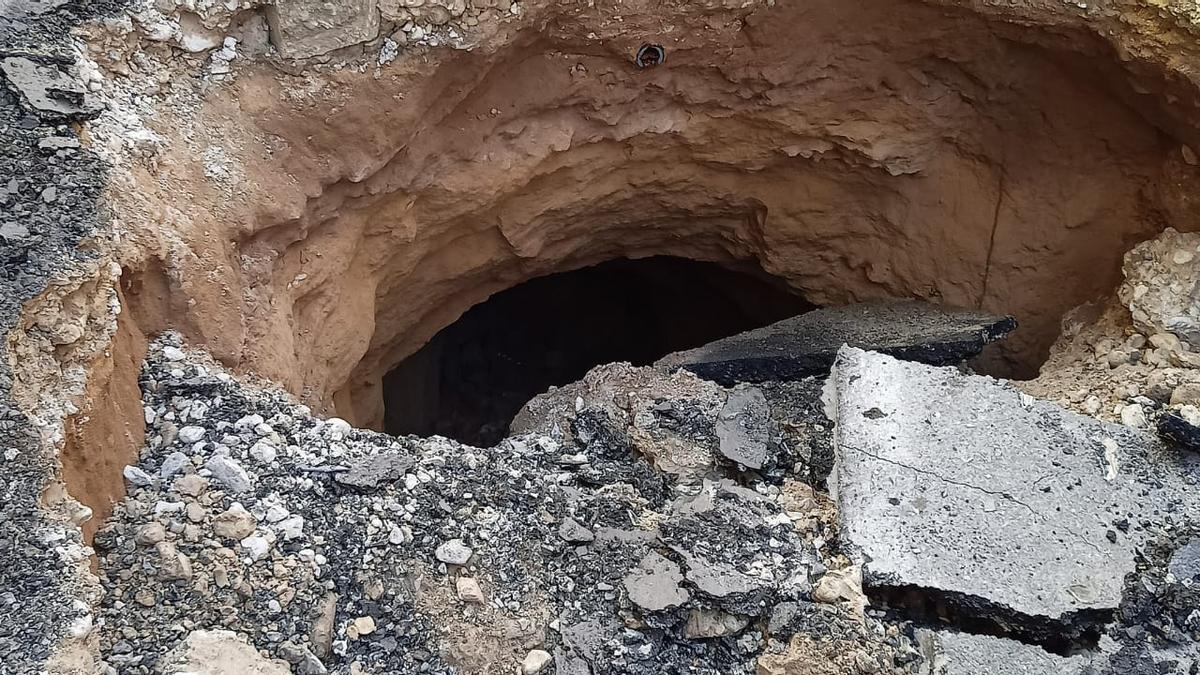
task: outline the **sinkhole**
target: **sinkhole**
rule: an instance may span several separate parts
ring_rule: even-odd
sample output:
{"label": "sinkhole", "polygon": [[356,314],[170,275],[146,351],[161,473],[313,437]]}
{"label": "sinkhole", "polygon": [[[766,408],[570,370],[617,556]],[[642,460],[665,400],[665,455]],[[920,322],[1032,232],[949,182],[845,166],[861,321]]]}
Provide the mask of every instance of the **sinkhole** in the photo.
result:
{"label": "sinkhole", "polygon": [[757,268],[732,269],[712,263],[665,256],[636,259],[617,259],[580,269],[536,278],[498,293],[472,308],[388,373],[383,380],[386,431],[395,435],[443,435],[475,446],[492,446],[505,436],[511,419],[528,400],[552,387],[576,381],[595,365],[624,361],[644,366],[671,352],[695,347],[725,336],[756,328],[813,309],[812,304]]}

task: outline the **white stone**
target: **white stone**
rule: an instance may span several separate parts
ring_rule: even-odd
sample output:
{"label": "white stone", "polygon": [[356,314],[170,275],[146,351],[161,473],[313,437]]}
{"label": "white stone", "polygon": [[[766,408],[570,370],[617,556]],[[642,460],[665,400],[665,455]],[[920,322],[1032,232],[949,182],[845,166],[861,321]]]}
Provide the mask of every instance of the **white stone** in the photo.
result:
{"label": "white stone", "polygon": [[132,465],[127,465],[123,470],[123,475],[127,482],[136,487],[147,487],[153,485],[155,481],[149,474],[140,468]]}
{"label": "white stone", "polygon": [[267,538],[260,536],[251,536],[245,538],[240,543],[244,550],[245,549],[249,558],[252,562],[256,562],[266,557],[269,553],[272,547],[271,543]]}
{"label": "white stone", "polygon": [[253,486],[247,473],[237,462],[227,455],[215,455],[206,462],[205,467],[212,473],[213,477],[226,489],[236,494],[250,492]]}
{"label": "white stone", "polygon": [[550,653],[543,650],[531,650],[521,663],[522,675],[537,675],[546,671],[548,667],[553,663],[553,658]]}
{"label": "white stone", "polygon": [[467,565],[474,552],[460,539],[453,539],[443,543],[436,549],[435,554],[436,558],[440,561],[447,564],[460,566]]}
{"label": "white stone", "polygon": [[278,454],[276,448],[269,442],[264,440],[260,440],[253,445],[248,453],[257,460],[265,464],[272,464],[276,459]]}
{"label": "white stone", "polygon": [[188,425],[181,428],[178,432],[178,438],[181,442],[190,444],[200,441],[205,437],[206,430],[202,427]]}

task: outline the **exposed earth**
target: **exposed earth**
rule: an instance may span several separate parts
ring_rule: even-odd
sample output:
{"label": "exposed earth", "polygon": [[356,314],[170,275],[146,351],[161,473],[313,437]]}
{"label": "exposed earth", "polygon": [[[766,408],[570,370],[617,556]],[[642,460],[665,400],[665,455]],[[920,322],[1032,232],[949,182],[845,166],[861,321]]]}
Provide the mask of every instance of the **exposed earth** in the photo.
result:
{"label": "exposed earth", "polygon": [[1200,667],[1200,9],[1179,0],[1101,2],[497,0],[0,1],[0,481],[0,674],[634,673],[1195,674]]}

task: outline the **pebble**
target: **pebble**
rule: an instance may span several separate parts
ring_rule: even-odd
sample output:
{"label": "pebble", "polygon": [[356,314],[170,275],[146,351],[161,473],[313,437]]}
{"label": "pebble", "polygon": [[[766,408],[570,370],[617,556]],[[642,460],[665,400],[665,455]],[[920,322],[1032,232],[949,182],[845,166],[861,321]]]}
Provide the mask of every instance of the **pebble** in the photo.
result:
{"label": "pebble", "polygon": [[250,536],[241,540],[241,546],[246,552],[249,559],[253,562],[257,562],[263,559],[269,554],[272,546],[270,541],[266,538],[261,536]]}
{"label": "pebble", "polygon": [[594,534],[584,526],[571,518],[565,518],[559,529],[559,536],[567,542],[578,543],[592,542],[595,538]]}
{"label": "pebble", "polygon": [[215,535],[223,538],[241,540],[253,533],[257,526],[256,520],[241,504],[235,502],[225,511],[214,517],[212,527]]}
{"label": "pebble", "polygon": [[187,556],[178,551],[174,545],[168,542],[159,542],[154,546],[159,556],[159,577],[166,581],[187,580],[192,577],[192,570],[190,561]]}
{"label": "pebble", "polygon": [[178,439],[182,442],[188,444],[198,442],[204,438],[206,431],[203,427],[195,426],[184,426],[178,430]]}
{"label": "pebble", "polygon": [[144,546],[152,546],[165,540],[166,533],[165,529],[161,523],[153,522],[140,526],[137,530],[134,537],[135,542],[139,545]]}
{"label": "pebble", "polygon": [[189,474],[176,480],[172,487],[180,494],[192,497],[197,497],[205,492],[208,486],[208,481],[199,475],[193,474]]}
{"label": "pebble", "polygon": [[537,675],[541,673],[546,672],[548,667],[553,663],[553,658],[551,654],[543,650],[536,649],[529,652],[523,660],[521,665],[522,675]]}
{"label": "pebble", "polygon": [[159,472],[160,477],[164,479],[168,479],[179,473],[186,466],[190,463],[188,456],[181,452],[171,452],[163,461],[160,467]]}
{"label": "pebble", "polygon": [[460,539],[452,539],[441,544],[435,551],[435,557],[440,561],[449,565],[463,566],[467,564],[473,555],[473,551]]}
{"label": "pebble", "polygon": [[347,628],[347,635],[353,639],[374,633],[377,627],[374,619],[370,616],[363,616],[355,618]]}
{"label": "pebble", "polygon": [[456,590],[459,598],[466,602],[481,604],[485,603],[485,597],[479,584],[475,579],[467,577],[461,577],[456,580]]}
{"label": "pebble", "polygon": [[229,491],[236,494],[246,493],[252,491],[253,486],[247,473],[235,460],[226,455],[214,455],[206,462],[205,466],[217,481]]}
{"label": "pebble", "polygon": [[135,487],[148,487],[154,485],[155,481],[147,472],[138,467],[126,465],[123,470],[123,476],[129,484]]}
{"label": "pebble", "polygon": [[265,464],[270,464],[275,461],[278,453],[274,446],[270,443],[261,439],[251,447],[249,454],[259,461]]}
{"label": "pebble", "polygon": [[1140,404],[1135,403],[1124,406],[1121,410],[1120,415],[1122,424],[1135,428],[1146,428],[1148,421],[1144,409]]}

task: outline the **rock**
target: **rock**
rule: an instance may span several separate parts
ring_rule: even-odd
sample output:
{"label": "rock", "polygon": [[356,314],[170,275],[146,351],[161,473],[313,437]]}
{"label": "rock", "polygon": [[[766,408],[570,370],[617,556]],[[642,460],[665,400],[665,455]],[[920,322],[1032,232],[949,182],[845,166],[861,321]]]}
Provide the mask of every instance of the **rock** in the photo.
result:
{"label": "rock", "polygon": [[309,635],[309,639],[313,646],[314,653],[321,659],[327,658],[331,653],[338,597],[335,593],[327,593],[322,599],[316,610],[311,631]]}
{"label": "rock", "polygon": [[684,636],[689,639],[706,639],[733,635],[745,629],[749,622],[747,617],[735,615],[716,609],[707,609],[697,608],[690,611],[683,632]]}
{"label": "rock", "polygon": [[179,441],[188,444],[192,444],[201,440],[206,436],[206,430],[202,427],[189,425],[179,429],[177,437]]}
{"label": "rock", "polygon": [[867,603],[862,587],[862,579],[861,568],[856,565],[844,570],[832,570],[823,575],[818,581],[813,589],[812,596],[814,601],[830,604],[841,602],[848,602],[853,607],[856,614],[861,616]]}
{"label": "rock", "polygon": [[460,539],[452,539],[438,546],[435,552],[435,557],[440,561],[449,565],[464,566],[469,562],[474,552]]}
{"label": "rock", "polygon": [[1136,533],[1109,540],[1109,526],[1129,513],[1150,513],[1174,499],[1180,514],[1193,512],[1197,499],[1184,489],[1181,465],[1145,459],[1157,447],[1152,437],[1127,427],[1098,422],[1020,393],[1009,384],[845,347],[830,378],[828,398],[835,421],[836,483],[830,486],[837,498],[843,543],[864,561],[864,582],[875,587],[917,587],[944,600],[965,605],[989,603],[993,613],[1011,612],[1033,630],[1068,630],[1096,615],[1085,610],[1113,611],[1120,603],[1124,577],[1135,570]]}
{"label": "rock", "polygon": [[272,525],[277,534],[286,541],[291,541],[299,538],[303,536],[304,518],[298,515],[292,515]]}
{"label": "rock", "polygon": [[916,631],[917,645],[929,668],[928,672],[944,675],[977,675],[984,673],[991,675],[1072,675],[1083,672],[1087,662],[1086,656],[1064,657],[1049,653],[1037,646],[999,637],[961,633],[945,630],[937,631],[921,628]]}
{"label": "rock", "polygon": [[186,355],[182,350],[177,347],[169,345],[165,345],[162,349],[163,356],[167,361],[174,362],[184,361],[186,359]]}
{"label": "rock", "polygon": [[123,475],[126,481],[131,485],[135,487],[148,487],[154,485],[155,481],[149,474],[140,468],[132,465],[126,465],[123,470]]}
{"label": "rock", "polygon": [[1200,287],[1200,265],[1195,264],[1194,258],[1200,250],[1200,233],[1181,233],[1172,228],[1168,228],[1156,238],[1143,242],[1126,254],[1123,269],[1125,280],[1118,292],[1121,302],[1129,308],[1135,326],[1143,333],[1149,335],[1169,333],[1191,345],[1200,345],[1200,304],[1196,297],[1196,289]]}
{"label": "rock", "polygon": [[1200,382],[1187,382],[1179,385],[1172,390],[1169,401],[1171,405],[1200,405]]}
{"label": "rock", "polygon": [[250,456],[262,463],[267,464],[273,463],[276,459],[278,454],[276,448],[270,443],[264,440],[260,440],[253,445],[249,451]]}
{"label": "rock", "polygon": [[1186,411],[1191,407],[1194,411],[1195,406],[1185,406],[1180,410],[1173,410],[1165,412],[1157,419],[1157,430],[1159,435],[1170,443],[1195,452],[1200,452],[1200,425],[1188,420],[1189,416]]}
{"label": "rock", "polygon": [[766,399],[761,390],[753,387],[739,387],[729,394],[728,398],[718,417],[715,430],[718,440],[720,453],[732,461],[751,469],[761,469],[767,464],[770,435],[770,412]]}
{"label": "rock", "polygon": [[257,521],[241,504],[235,502],[228,509],[214,517],[212,523],[212,528],[215,536],[226,539],[241,540],[251,535],[257,527]]}
{"label": "rock", "polygon": [[266,659],[243,637],[231,631],[214,630],[210,631],[194,631],[164,660],[172,665],[162,672],[183,673],[193,675],[291,675],[292,670],[286,662]]}
{"label": "rock", "polygon": [[684,369],[728,387],[739,382],[759,382],[799,379],[828,372],[842,344],[888,353],[901,358],[939,365],[956,364],[979,354],[984,346],[1002,338],[1017,327],[1013,318],[966,310],[949,309],[922,302],[900,302],[841,306],[817,310],[758,329],[713,342],[695,349],[668,355],[654,365],[672,371]]}
{"label": "rock", "polygon": [[245,469],[236,461],[227,455],[214,455],[205,463],[205,467],[211,472],[214,479],[228,491],[234,494],[244,494],[252,491],[253,486]]}
{"label": "rock", "polygon": [[1194,538],[1175,551],[1168,564],[1168,569],[1178,582],[1195,583],[1200,582],[1200,538]]}
{"label": "rock", "polygon": [[481,604],[485,603],[486,599],[482,590],[479,584],[475,579],[467,577],[459,577],[456,581],[456,589],[458,597],[462,600],[466,602]]}
{"label": "rock", "polygon": [[352,620],[346,630],[347,635],[352,639],[356,639],[360,637],[368,635],[375,632],[377,627],[374,619],[370,616],[362,616]]}
{"label": "rock", "polygon": [[208,481],[196,474],[189,474],[176,480],[173,485],[174,490],[180,494],[192,497],[198,497],[206,491],[208,486]]}
{"label": "rock", "polygon": [[553,664],[554,660],[551,654],[543,650],[536,649],[529,652],[523,660],[521,666],[521,671],[522,675],[537,675],[546,671]]}
{"label": "rock", "polygon": [[251,562],[257,562],[267,557],[272,547],[272,542],[265,537],[259,536],[249,536],[241,540],[240,544],[246,552],[247,556]]}
{"label": "rock", "polygon": [[141,526],[137,529],[134,539],[137,544],[141,546],[153,546],[160,542],[164,541],[166,534],[165,529],[161,523],[153,522]]}
{"label": "rock", "polygon": [[1135,428],[1141,429],[1146,427],[1148,423],[1146,415],[1142,406],[1136,403],[1124,406],[1121,410],[1120,416],[1122,424]]}
{"label": "rock", "polygon": [[571,518],[565,518],[561,524],[558,531],[560,537],[564,540],[571,543],[587,543],[594,540],[595,536],[591,531],[575,520]]}
{"label": "rock", "polygon": [[267,10],[267,19],[274,42],[283,58],[300,59],[323,55],[335,50],[374,39],[378,35],[380,19],[375,0],[352,0],[334,5],[317,3],[310,0],[279,0]]}
{"label": "rock", "polygon": [[393,452],[385,452],[358,458],[348,464],[349,471],[337,474],[335,479],[338,483],[351,487],[370,490],[378,488],[382,483],[395,481],[404,477],[415,464],[412,457]]}
{"label": "rock", "polygon": [[178,551],[174,545],[167,542],[161,541],[154,545],[159,558],[159,577],[165,581],[189,580],[192,576],[191,560],[185,555]]}
{"label": "rock", "polygon": [[645,556],[638,565],[624,578],[623,583],[631,602],[647,612],[656,612],[679,606],[688,601],[689,593],[681,587],[683,576],[679,565],[656,552],[652,551]]}
{"label": "rock", "polygon": [[91,95],[83,84],[63,71],[62,66],[47,62],[41,63],[19,55],[0,59],[0,69],[10,85],[22,96],[25,102],[38,116],[47,121],[57,123],[92,119],[100,115],[104,108],[103,104]]}
{"label": "rock", "polygon": [[54,151],[78,149],[81,145],[77,138],[69,136],[54,136],[46,138],[40,140],[38,144],[39,149]]}
{"label": "rock", "polygon": [[170,478],[182,471],[184,467],[191,463],[186,454],[177,451],[170,454],[164,459],[159,468],[159,474],[161,478],[165,480]]}

